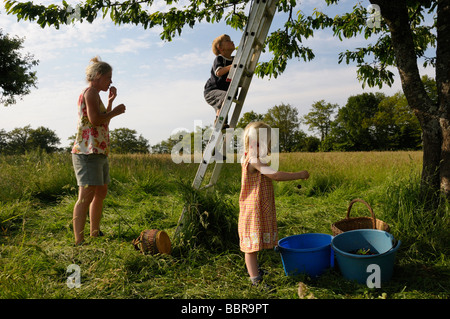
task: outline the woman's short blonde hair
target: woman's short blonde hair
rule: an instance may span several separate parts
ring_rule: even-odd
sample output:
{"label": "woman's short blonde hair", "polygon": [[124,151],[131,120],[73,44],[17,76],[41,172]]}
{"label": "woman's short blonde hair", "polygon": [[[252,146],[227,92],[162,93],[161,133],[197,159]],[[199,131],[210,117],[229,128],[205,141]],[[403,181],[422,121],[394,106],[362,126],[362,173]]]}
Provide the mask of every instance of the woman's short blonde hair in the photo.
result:
{"label": "woman's short blonde hair", "polygon": [[227,38],[230,38],[229,35],[225,34],[222,34],[213,40],[212,45],[212,50],[213,52],[217,57],[220,53],[219,48],[222,42],[223,41]]}
{"label": "woman's short blonde hair", "polygon": [[99,78],[99,77],[112,71],[112,68],[108,63],[101,61],[101,59],[97,56],[90,60],[90,63],[86,69],[86,80],[89,82],[93,81]]}
{"label": "woman's short blonde hair", "polygon": [[267,124],[261,121],[256,122],[252,122],[247,125],[244,131],[244,149],[245,153],[250,153],[254,156],[259,156],[257,150],[258,145],[260,150],[263,154],[270,154],[271,146],[271,127]]}

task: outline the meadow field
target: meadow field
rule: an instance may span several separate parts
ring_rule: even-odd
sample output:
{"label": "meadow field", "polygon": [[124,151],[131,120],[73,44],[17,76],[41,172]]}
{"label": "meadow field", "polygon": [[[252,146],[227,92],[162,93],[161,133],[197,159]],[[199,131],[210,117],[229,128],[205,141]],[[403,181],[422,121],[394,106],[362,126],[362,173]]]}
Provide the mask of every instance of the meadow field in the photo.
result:
{"label": "meadow field", "polygon": [[[307,284],[309,297],[320,299],[448,299],[450,295],[450,220],[449,205],[444,201],[432,209],[420,199],[419,190],[422,152],[400,152],[314,153],[289,153],[280,155],[280,170],[308,170],[312,176],[306,181],[274,182],[280,239],[292,235],[306,233],[331,233],[331,224],[344,218],[350,201],[358,197],[369,203],[377,218],[388,223],[394,236],[403,242],[397,254],[392,280],[376,289],[345,280],[337,269],[331,269],[316,279],[304,275],[286,277],[279,253],[273,250],[262,251],[259,256],[260,264],[268,273],[264,278],[273,290],[250,287],[243,254],[239,250],[235,239],[240,187],[240,163],[224,164],[217,187],[211,193],[189,190],[199,164],[174,164],[169,155],[110,155],[111,182],[105,203],[101,227],[104,237],[88,238],[86,245],[75,247],[72,226],[72,211],[77,198],[77,190],[70,154],[31,153],[23,156],[0,156],[0,299],[42,298],[49,299],[70,298],[93,299],[298,299],[298,282]],[[132,242],[143,229],[163,229],[172,237],[172,255],[143,255],[133,248]],[[178,220],[185,206],[196,208],[202,219],[203,232],[175,236]],[[79,265],[82,286],[73,289],[67,285],[69,265]],[[369,216],[366,206],[354,204],[351,217]]]}

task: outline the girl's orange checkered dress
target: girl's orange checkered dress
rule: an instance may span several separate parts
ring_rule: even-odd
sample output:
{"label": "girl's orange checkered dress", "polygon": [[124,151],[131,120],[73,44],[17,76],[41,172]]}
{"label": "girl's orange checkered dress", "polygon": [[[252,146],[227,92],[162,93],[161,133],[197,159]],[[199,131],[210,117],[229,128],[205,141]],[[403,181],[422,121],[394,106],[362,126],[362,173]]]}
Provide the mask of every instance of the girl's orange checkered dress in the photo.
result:
{"label": "girl's orange checkered dress", "polygon": [[274,192],[272,180],[258,171],[253,174],[249,174],[247,169],[249,164],[250,159],[247,155],[242,164],[241,192],[239,199],[239,204],[240,210],[238,228],[240,243],[240,250],[246,253],[256,252],[265,249],[270,249],[276,246],[278,241]]}

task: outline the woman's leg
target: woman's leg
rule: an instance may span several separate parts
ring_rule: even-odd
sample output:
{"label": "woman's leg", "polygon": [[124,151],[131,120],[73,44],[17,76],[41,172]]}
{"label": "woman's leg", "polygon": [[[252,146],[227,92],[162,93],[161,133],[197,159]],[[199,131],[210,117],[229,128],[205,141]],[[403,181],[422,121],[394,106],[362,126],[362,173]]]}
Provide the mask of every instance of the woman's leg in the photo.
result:
{"label": "woman's leg", "polygon": [[107,184],[99,186],[95,186],[95,193],[92,201],[89,208],[90,218],[90,237],[96,237],[99,235],[100,227],[100,222],[102,215],[103,206],[103,202],[106,197],[107,193],[107,188],[108,190]]}
{"label": "woman's leg", "polygon": [[77,245],[84,241],[84,229],[86,221],[86,217],[88,212],[89,207],[94,197],[95,193],[95,186],[79,186],[79,194],[78,199],[74,207],[73,214],[73,227],[75,239],[75,244]]}

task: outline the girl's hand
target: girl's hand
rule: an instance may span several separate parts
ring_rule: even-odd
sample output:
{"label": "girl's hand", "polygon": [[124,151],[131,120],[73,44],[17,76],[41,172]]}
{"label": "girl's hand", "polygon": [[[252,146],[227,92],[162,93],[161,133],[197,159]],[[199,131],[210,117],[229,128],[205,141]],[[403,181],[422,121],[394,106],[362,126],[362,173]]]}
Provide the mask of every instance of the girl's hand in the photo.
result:
{"label": "girl's hand", "polygon": [[309,178],[310,174],[309,176],[309,173],[305,170],[300,172],[301,176],[300,178],[305,180]]}

